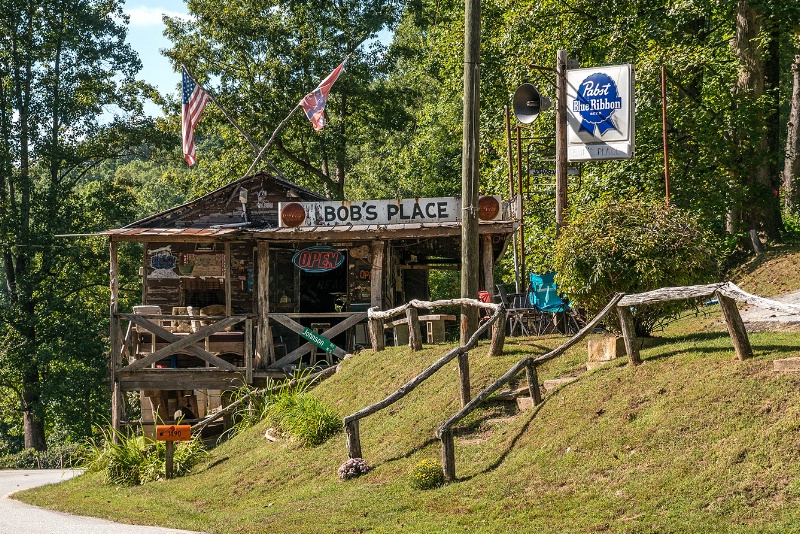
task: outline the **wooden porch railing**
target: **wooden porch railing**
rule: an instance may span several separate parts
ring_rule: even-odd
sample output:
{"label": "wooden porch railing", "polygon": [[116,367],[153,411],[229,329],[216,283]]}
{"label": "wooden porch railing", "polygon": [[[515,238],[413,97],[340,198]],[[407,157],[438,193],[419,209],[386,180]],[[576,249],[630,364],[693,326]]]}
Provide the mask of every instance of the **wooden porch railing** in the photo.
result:
{"label": "wooden porch railing", "polygon": [[[253,382],[253,318],[248,315],[222,316],[194,316],[120,313],[114,315],[113,328],[120,329],[121,320],[129,320],[128,331],[118,349],[118,354],[112,355],[112,362],[117,362],[112,368],[112,378],[123,390],[154,389],[223,389]],[[130,348],[131,334],[135,328],[164,341],[155,343],[159,348],[136,361]],[[206,363],[205,367],[193,367],[177,369],[154,369],[150,366],[174,354],[189,354]],[[213,322],[191,333],[177,333],[169,331],[158,323],[164,320],[197,321]],[[240,344],[244,367],[237,366],[213,354],[215,346],[225,349],[218,352],[239,352],[230,350],[232,344]],[[213,342],[211,337],[243,321],[244,326],[240,341],[232,340]],[[122,365],[126,356],[129,365]]]}

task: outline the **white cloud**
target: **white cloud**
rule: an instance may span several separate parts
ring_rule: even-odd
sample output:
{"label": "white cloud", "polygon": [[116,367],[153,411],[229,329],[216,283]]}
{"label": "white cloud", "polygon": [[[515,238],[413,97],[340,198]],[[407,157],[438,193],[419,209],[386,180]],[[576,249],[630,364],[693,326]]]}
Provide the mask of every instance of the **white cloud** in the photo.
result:
{"label": "white cloud", "polygon": [[124,9],[125,13],[130,17],[130,26],[138,26],[142,27],[151,26],[162,26],[162,16],[165,15],[172,17],[177,17],[186,20],[191,20],[190,14],[169,10],[164,8],[158,7],[137,6]]}

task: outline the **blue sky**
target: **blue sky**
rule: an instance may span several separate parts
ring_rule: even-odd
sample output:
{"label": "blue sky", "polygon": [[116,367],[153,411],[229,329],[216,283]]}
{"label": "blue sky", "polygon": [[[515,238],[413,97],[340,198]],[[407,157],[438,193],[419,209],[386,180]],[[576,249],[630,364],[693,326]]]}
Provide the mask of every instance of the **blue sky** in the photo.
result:
{"label": "blue sky", "polygon": [[[171,16],[186,16],[188,10],[183,0],[134,0],[125,3],[124,12],[130,16],[127,41],[134,49],[138,53],[143,66],[137,77],[156,86],[161,94],[172,93],[177,95],[180,75],[173,70],[167,58],[160,54],[160,49],[170,48],[170,43],[163,35],[162,15],[167,14]],[[162,115],[159,107],[149,102],[145,107],[146,112],[151,115]]]}

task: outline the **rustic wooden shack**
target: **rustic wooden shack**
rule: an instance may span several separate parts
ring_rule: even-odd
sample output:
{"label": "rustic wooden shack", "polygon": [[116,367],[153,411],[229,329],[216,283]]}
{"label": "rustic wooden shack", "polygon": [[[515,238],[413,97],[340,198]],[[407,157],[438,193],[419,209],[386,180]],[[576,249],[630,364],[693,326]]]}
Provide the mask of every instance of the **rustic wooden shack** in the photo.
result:
{"label": "rustic wooden shack", "polygon": [[[172,420],[178,408],[187,416],[201,417],[219,401],[220,392],[285,376],[299,365],[327,365],[360,346],[367,346],[366,310],[371,307],[385,309],[412,299],[429,300],[428,274],[430,269],[460,269],[460,203],[458,198],[336,202],[276,176],[263,171],[233,182],[194,201],[104,233],[110,237],[111,312],[111,375],[114,388],[112,422],[116,429],[122,425],[124,392],[141,391],[143,420]],[[509,203],[487,196],[482,199],[480,230],[483,286],[492,293],[492,270],[515,227]],[[141,304],[130,311],[118,309],[118,243],[126,241],[142,243]],[[433,340],[441,340],[441,320],[431,322]]]}

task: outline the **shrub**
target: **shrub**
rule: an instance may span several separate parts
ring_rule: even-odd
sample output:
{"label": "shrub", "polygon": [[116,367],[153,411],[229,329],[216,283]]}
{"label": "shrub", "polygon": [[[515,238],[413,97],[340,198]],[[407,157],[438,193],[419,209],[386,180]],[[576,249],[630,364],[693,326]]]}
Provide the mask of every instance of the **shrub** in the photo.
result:
{"label": "shrub", "polygon": [[277,395],[266,408],[267,418],[283,433],[288,434],[305,446],[317,446],[341,430],[342,426],[341,419],[326,405],[317,399],[304,392],[297,393],[289,391]]}
{"label": "shrub", "polygon": [[426,459],[418,463],[412,471],[410,483],[412,488],[424,490],[440,487],[444,484],[444,475],[443,470],[440,464],[434,460]]}
{"label": "shrub", "polygon": [[76,467],[83,464],[89,451],[84,445],[74,443],[54,446],[50,446],[47,450],[41,452],[31,449],[26,449],[15,454],[0,457],[0,469],[62,469]]}
{"label": "shrub", "polygon": [[[659,203],[648,203],[636,200],[618,202],[608,199],[578,216],[563,232],[556,244],[554,266],[557,272],[556,280],[563,291],[592,315],[601,310],[616,292],[637,293],[665,287],[709,283],[717,279],[718,268],[711,235],[702,228],[696,216],[689,212]],[[633,311],[637,335],[649,335],[662,319],[683,308],[685,304],[680,302],[661,305],[647,305]],[[609,314],[608,320],[613,329],[618,327],[616,314]]]}
{"label": "shrub", "polygon": [[340,466],[338,473],[338,477],[343,480],[348,480],[362,475],[368,472],[372,468],[361,458],[350,458]]}
{"label": "shrub", "polygon": [[[106,482],[110,484],[131,486],[143,484],[164,478],[166,473],[166,444],[162,441],[156,441],[137,435],[127,436],[121,433],[118,436],[119,444],[113,443],[113,430],[109,428],[103,432],[103,438],[98,442],[91,440],[90,452],[85,466],[89,471],[104,471]],[[173,455],[173,477],[181,476],[190,472],[190,468],[206,456],[206,450],[198,436],[188,442],[178,442]]]}

